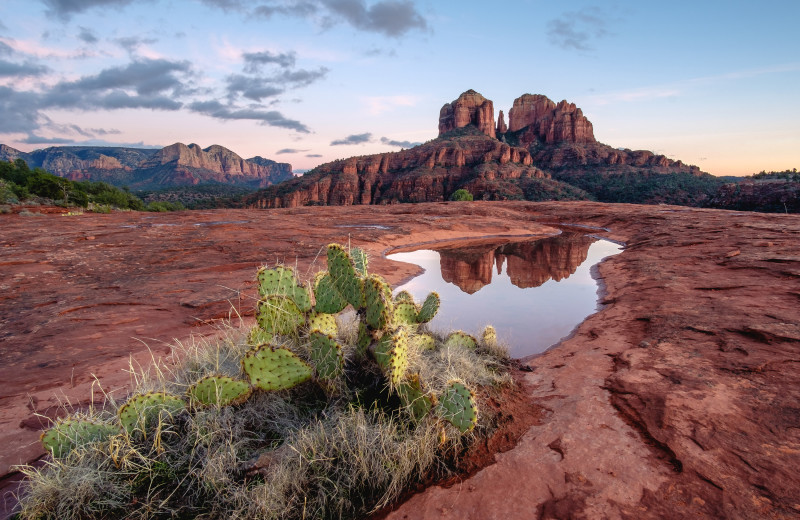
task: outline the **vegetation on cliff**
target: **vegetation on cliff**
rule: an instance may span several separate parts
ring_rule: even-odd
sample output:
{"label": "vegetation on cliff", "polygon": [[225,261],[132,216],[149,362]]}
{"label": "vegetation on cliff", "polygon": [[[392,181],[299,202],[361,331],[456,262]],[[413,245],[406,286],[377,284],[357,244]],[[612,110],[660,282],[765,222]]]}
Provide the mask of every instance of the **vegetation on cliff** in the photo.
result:
{"label": "vegetation on cliff", "polygon": [[108,211],[112,208],[145,211],[171,211],[183,209],[181,203],[159,202],[145,203],[126,189],[120,189],[104,182],[74,181],[53,175],[39,168],[30,169],[25,161],[18,159],[13,162],[0,162],[0,204],[18,204],[28,202],[52,205],[73,206],[92,209],[99,212]]}

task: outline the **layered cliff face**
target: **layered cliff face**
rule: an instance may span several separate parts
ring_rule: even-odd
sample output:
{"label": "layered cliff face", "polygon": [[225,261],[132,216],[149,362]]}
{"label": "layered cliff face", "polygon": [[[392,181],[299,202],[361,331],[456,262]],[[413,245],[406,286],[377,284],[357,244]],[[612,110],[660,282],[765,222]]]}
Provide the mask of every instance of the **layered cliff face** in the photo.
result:
{"label": "layered cliff face", "polygon": [[504,267],[513,285],[520,288],[531,288],[540,286],[550,280],[560,281],[574,274],[578,266],[587,259],[589,247],[596,240],[581,234],[565,234],[556,237],[527,242],[509,243],[498,246],[494,245],[476,246],[468,248],[452,248],[439,250],[442,277],[446,282],[455,284],[464,292],[472,294],[491,283],[494,269],[501,275]]}
{"label": "layered cliff face", "polygon": [[558,143],[565,141],[575,143],[591,143],[595,142],[592,125],[575,104],[563,100],[557,104],[545,96],[526,94],[515,100],[509,112],[509,131],[516,132],[523,130],[519,138],[520,144],[526,146],[538,140],[548,144]]}
{"label": "layered cliff face", "polygon": [[439,118],[439,136],[468,125],[473,125],[486,135],[492,138],[496,137],[493,102],[485,98],[480,94],[471,89],[461,94],[456,100],[446,104],[441,108]]}
{"label": "layered cliff face", "polygon": [[55,147],[24,153],[4,145],[0,145],[0,160],[13,160],[21,157],[31,168],[38,167],[54,174],[74,180],[102,181],[139,189],[156,189],[213,183],[254,188],[262,188],[292,178],[292,166],[287,163],[278,163],[259,157],[246,160],[224,147],[217,145],[202,149],[196,144],[187,145],[176,143],[160,150],[114,147]]}
{"label": "layered cliff face", "polygon": [[247,207],[269,208],[321,205],[381,204],[403,202],[445,201],[457,189],[465,187],[479,198],[491,198],[491,186],[528,179],[549,179],[545,173],[531,165],[531,158],[527,150],[510,146],[483,134],[475,128],[465,127],[456,133],[404,151],[349,158],[321,165],[302,177],[269,188],[246,199]]}

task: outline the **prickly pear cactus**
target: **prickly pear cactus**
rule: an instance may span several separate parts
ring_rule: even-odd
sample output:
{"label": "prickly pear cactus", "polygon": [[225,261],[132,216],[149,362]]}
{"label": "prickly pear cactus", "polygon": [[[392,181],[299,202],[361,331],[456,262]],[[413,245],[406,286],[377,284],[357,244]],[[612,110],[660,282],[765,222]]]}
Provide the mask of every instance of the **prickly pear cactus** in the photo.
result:
{"label": "prickly pear cactus", "polygon": [[311,367],[286,348],[264,345],[247,353],[242,360],[242,367],[253,385],[267,391],[290,389],[295,386],[310,379],[312,375]]}
{"label": "prickly pear cactus", "polygon": [[461,433],[465,433],[473,428],[477,422],[477,405],[473,392],[460,381],[450,381],[444,391],[439,397],[438,403],[435,409],[438,416],[454,425]]}
{"label": "prickly pear cactus", "polygon": [[75,448],[87,445],[96,442],[103,442],[113,435],[120,433],[119,427],[111,424],[85,419],[73,419],[60,420],[51,428],[41,434],[40,439],[45,449],[52,454],[55,459],[66,455]]}
{"label": "prickly pear cactus", "polygon": [[397,387],[397,392],[403,404],[408,410],[415,421],[419,421],[430,412],[434,404],[432,399],[424,392],[418,375],[414,374],[401,382]]}
{"label": "prickly pear cactus", "polygon": [[416,348],[421,351],[434,350],[435,348],[435,341],[434,337],[428,334],[417,334],[409,337],[409,342]]}
{"label": "prickly pear cactus", "polygon": [[305,317],[293,300],[287,297],[274,295],[271,295],[266,297],[258,302],[256,318],[259,325],[266,333],[286,335],[295,333],[301,324],[305,322]]}
{"label": "prickly pear cactus", "polygon": [[161,420],[172,417],[185,409],[185,402],[180,397],[163,392],[149,392],[144,394],[139,394],[132,397],[118,410],[118,416],[120,423],[129,435],[137,431],[145,432],[149,428],[155,425]]}
{"label": "prickly pear cactus", "polygon": [[320,379],[333,379],[342,373],[344,365],[344,359],[341,345],[336,341],[334,337],[319,331],[313,331],[309,337],[311,344],[311,357],[315,367],[317,375]]}
{"label": "prickly pear cactus", "polygon": [[440,305],[440,298],[437,292],[431,292],[427,297],[420,308],[417,317],[417,323],[429,323],[436,315]]}
{"label": "prickly pear cactus", "polygon": [[395,295],[394,300],[395,305],[403,302],[408,303],[415,304],[413,296],[407,290],[402,290]]}
{"label": "prickly pear cactus", "polygon": [[415,304],[407,302],[402,302],[394,304],[394,325],[410,325],[417,326],[417,308]]}
{"label": "prickly pear cactus", "polygon": [[367,324],[374,329],[379,330],[387,328],[391,323],[393,312],[393,305],[391,299],[390,287],[388,299],[386,293],[388,285],[379,276],[373,275],[365,280],[364,287],[365,305],[366,309],[365,318]]}
{"label": "prickly pear cactus", "polygon": [[252,392],[252,387],[250,383],[245,381],[235,380],[232,377],[216,375],[217,376],[207,376],[201,379],[188,388],[187,394],[191,407],[214,406],[228,406],[241,404],[249,398]]}
{"label": "prickly pear cactus", "polygon": [[311,331],[317,330],[331,336],[336,336],[338,333],[338,327],[336,322],[335,315],[317,312],[310,315],[308,321],[308,329]]}
{"label": "prickly pear cactus", "polygon": [[367,252],[360,248],[356,247],[351,249],[349,254],[353,261],[354,266],[359,275],[363,277],[367,277],[367,269],[368,261]]}
{"label": "prickly pear cactus", "polygon": [[477,346],[477,342],[474,337],[462,331],[455,331],[449,335],[444,344],[445,347],[461,347],[475,350]]}
{"label": "prickly pear cactus", "polygon": [[484,345],[489,346],[493,346],[497,344],[497,337],[495,328],[491,325],[487,325],[484,329],[482,334],[482,338]]}
{"label": "prickly pear cactus", "polygon": [[408,354],[408,334],[404,328],[399,328],[392,333],[386,333],[377,344],[375,347],[374,353],[376,360],[389,380],[390,385],[396,388],[402,381],[409,363]]}
{"label": "prickly pear cactus", "polygon": [[333,282],[333,280],[328,272],[321,272],[316,275],[314,286],[314,290],[316,302],[315,311],[330,314],[335,314],[340,312],[347,306],[348,302]]}
{"label": "prickly pear cactus", "polygon": [[308,290],[306,287],[299,285],[292,268],[283,266],[280,266],[270,269],[263,268],[259,269],[257,276],[259,283],[259,293],[263,297],[272,295],[289,297],[302,312],[308,312],[312,305]]}
{"label": "prickly pear cactus", "polygon": [[247,340],[247,344],[253,346],[257,346],[262,344],[269,343],[274,338],[274,334],[268,333],[258,326],[253,326],[248,334]]}
{"label": "prickly pear cactus", "polygon": [[368,328],[366,324],[362,320],[359,323],[357,339],[356,344],[356,351],[359,356],[364,356],[366,353],[369,346],[372,342],[372,337]]}
{"label": "prickly pear cactus", "polygon": [[345,299],[356,309],[360,308],[363,304],[363,282],[356,269],[350,256],[344,248],[344,247],[338,244],[329,244],[327,251],[328,271],[335,286]]}

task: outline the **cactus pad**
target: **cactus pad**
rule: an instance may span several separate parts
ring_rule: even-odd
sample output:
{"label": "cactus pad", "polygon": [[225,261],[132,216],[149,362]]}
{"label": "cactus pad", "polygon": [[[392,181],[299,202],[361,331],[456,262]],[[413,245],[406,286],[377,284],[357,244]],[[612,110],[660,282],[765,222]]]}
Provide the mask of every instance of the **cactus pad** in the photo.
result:
{"label": "cactus pad", "polygon": [[419,334],[413,336],[409,339],[410,343],[414,345],[417,349],[422,351],[431,350],[435,350],[435,341],[434,337],[428,334]]}
{"label": "cactus pad", "polygon": [[40,439],[45,449],[52,454],[54,458],[59,458],[67,454],[74,448],[87,445],[94,442],[101,442],[116,434],[120,433],[119,427],[111,424],[83,419],[66,419],[57,423],[51,428],[41,434]]}
{"label": "cactus pad", "polygon": [[310,334],[311,348],[311,357],[317,372],[318,377],[322,379],[331,379],[336,377],[342,373],[344,365],[344,361],[342,347],[336,342],[335,338],[320,331],[314,331]]}
{"label": "cactus pad", "polygon": [[497,344],[497,337],[495,328],[491,325],[487,325],[484,329],[482,334],[482,338],[484,345],[489,346],[493,346]]}
{"label": "cactus pad", "polygon": [[359,356],[363,356],[366,352],[373,339],[367,326],[363,321],[360,321],[358,331],[356,346],[357,347],[356,351]]}
{"label": "cactus pad", "polygon": [[348,302],[335,285],[330,275],[326,272],[319,272],[316,277],[314,286],[314,290],[316,301],[315,309],[319,312],[330,314],[335,314],[343,310],[347,306]]}
{"label": "cactus pad", "polygon": [[247,400],[252,392],[252,387],[249,382],[235,380],[226,376],[206,376],[198,381],[188,389],[187,393],[191,406],[227,406],[240,404]]}
{"label": "cactus pad", "polygon": [[356,247],[351,249],[349,254],[353,261],[354,266],[357,272],[363,277],[367,277],[367,271],[368,259],[366,251],[360,248]]}
{"label": "cactus pad", "polygon": [[118,410],[119,421],[128,434],[132,434],[138,430],[143,432],[165,418],[173,416],[185,408],[185,402],[179,397],[163,392],[149,392],[144,394],[139,394],[132,397]]}
{"label": "cactus pad", "polygon": [[444,344],[447,347],[460,347],[472,349],[474,350],[477,346],[477,342],[474,337],[462,331],[455,331],[450,334]]}
{"label": "cactus pad", "polygon": [[279,266],[272,269],[260,268],[257,275],[259,283],[259,294],[263,297],[272,295],[289,297],[303,313],[311,310],[311,302],[308,290],[306,287],[299,285],[293,270],[288,267]]}
{"label": "cactus pad", "polygon": [[366,323],[371,327],[378,330],[387,328],[391,324],[391,320],[393,312],[391,298],[391,293],[389,288],[389,297],[386,296],[386,289],[388,286],[381,278],[373,275],[368,278],[364,284],[364,291],[366,312],[365,317]]}
{"label": "cactus pad", "polygon": [[305,322],[305,317],[293,300],[287,297],[274,295],[270,295],[258,302],[256,316],[258,324],[267,333],[287,335],[295,332],[301,324]]}
{"label": "cactus pad", "polygon": [[243,369],[248,375],[252,384],[257,387],[267,391],[289,389],[311,378],[312,372],[310,366],[289,350],[284,348],[264,345],[247,353],[242,360]]}
{"label": "cactus pad", "polygon": [[408,303],[415,304],[413,296],[406,290],[402,290],[395,295],[394,302],[396,305],[404,302]]}
{"label": "cactus pad", "polygon": [[363,282],[361,278],[358,274],[350,256],[344,248],[338,244],[329,244],[327,251],[328,270],[334,285],[346,300],[349,303],[355,308],[360,308],[363,304]]}
{"label": "cactus pad", "polygon": [[437,292],[431,292],[424,301],[418,313],[417,318],[417,323],[428,323],[435,317],[439,309],[440,303],[440,298]]}
{"label": "cactus pad", "polygon": [[460,431],[464,433],[472,429],[477,422],[477,406],[473,392],[462,383],[458,381],[450,381],[442,394],[436,407],[436,412],[439,417],[450,422]]}
{"label": "cactus pad", "polygon": [[386,333],[377,344],[374,352],[376,360],[383,370],[389,380],[391,386],[396,388],[402,381],[409,363],[408,354],[408,334],[404,328],[399,328],[393,333]]}
{"label": "cactus pad", "polygon": [[328,335],[336,336],[338,333],[338,328],[335,317],[334,315],[317,312],[310,315],[308,321],[308,327],[310,331],[316,330]]}
{"label": "cactus pad", "polygon": [[273,339],[274,335],[270,333],[268,333],[258,326],[254,326],[248,334],[247,340],[247,344],[253,346],[257,346],[265,343],[269,343]]}
{"label": "cactus pad", "polygon": [[394,311],[394,325],[417,325],[417,307],[412,303],[406,302],[396,303]]}
{"label": "cactus pad", "polygon": [[420,420],[429,413],[433,406],[433,400],[423,390],[418,375],[415,374],[400,383],[397,387],[398,394],[403,404],[416,421]]}

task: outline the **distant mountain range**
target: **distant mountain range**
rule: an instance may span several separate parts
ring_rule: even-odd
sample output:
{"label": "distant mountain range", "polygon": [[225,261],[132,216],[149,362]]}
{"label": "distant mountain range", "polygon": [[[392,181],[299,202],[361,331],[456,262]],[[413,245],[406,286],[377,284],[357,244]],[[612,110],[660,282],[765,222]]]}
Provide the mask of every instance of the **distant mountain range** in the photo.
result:
{"label": "distant mountain range", "polygon": [[178,187],[216,184],[254,189],[263,188],[293,178],[291,164],[277,162],[257,156],[249,159],[243,159],[229,149],[215,144],[202,150],[197,144],[176,143],[161,149],[77,146],[52,147],[25,153],[5,145],[0,145],[0,160],[11,161],[21,158],[32,168],[38,167],[56,175],[73,180],[103,181],[118,186],[127,186],[135,190],[155,190]]}
{"label": "distant mountain range", "polygon": [[244,197],[244,206],[265,208],[310,205],[376,204],[447,200],[457,189],[468,189],[477,200],[561,200],[592,199],[611,202],[670,203],[700,205],[711,198],[720,185],[720,180],[694,166],[643,150],[637,151],[615,148],[595,141],[592,124],[575,104],[564,101],[556,103],[542,95],[525,94],[514,101],[507,124],[502,110],[495,121],[493,102],[473,90],[468,90],[440,109],[437,138],[419,146],[397,152],[355,157],[320,165],[301,177],[265,189]]}

